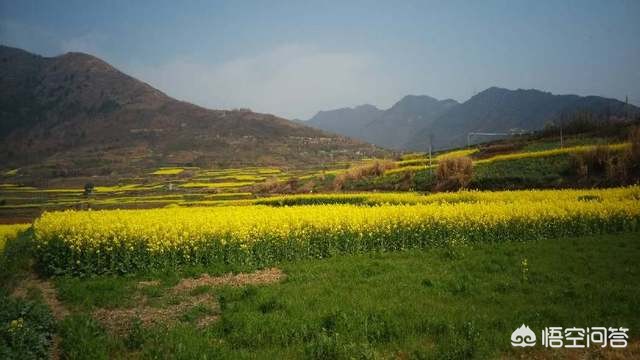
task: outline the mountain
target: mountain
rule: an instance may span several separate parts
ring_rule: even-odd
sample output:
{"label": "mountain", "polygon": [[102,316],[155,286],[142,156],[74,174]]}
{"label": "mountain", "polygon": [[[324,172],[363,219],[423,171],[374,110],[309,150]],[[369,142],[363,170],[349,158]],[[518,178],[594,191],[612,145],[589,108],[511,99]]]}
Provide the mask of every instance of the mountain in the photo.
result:
{"label": "mountain", "polygon": [[402,149],[408,138],[415,132],[427,127],[439,116],[458,104],[455,100],[439,100],[423,95],[419,96],[408,95],[386,110],[381,110],[372,105],[363,105],[352,108],[345,108],[319,112],[307,122],[311,126],[328,131],[353,137],[385,147],[396,149]]}
{"label": "mountain", "polygon": [[379,118],[375,119],[365,127],[365,132],[367,136],[366,140],[370,142],[384,147],[398,149],[403,149],[408,139],[418,131],[428,127],[440,116],[460,104],[454,100],[449,99],[445,100],[440,100],[424,95],[419,96],[409,95],[403,98],[389,109],[385,111]]}
{"label": "mountain", "polygon": [[415,150],[425,149],[426,144],[425,140],[432,134],[434,138],[433,147],[438,148],[448,148],[466,145],[468,132],[508,132],[514,129],[530,131],[542,129],[547,123],[578,112],[587,112],[606,117],[621,117],[628,111],[634,114],[640,114],[639,108],[624,103],[618,100],[594,96],[583,97],[575,95],[555,95],[551,93],[532,89],[528,90],[510,90],[496,87],[492,87],[477,94],[470,99],[440,116],[434,122],[417,133],[407,141],[405,148]]}
{"label": "mountain", "polygon": [[[617,100],[595,96],[557,95],[537,90],[511,90],[495,87],[491,87],[474,96],[467,101],[461,104],[453,100],[438,100],[428,96],[406,96],[387,110],[379,110],[370,105],[375,110],[363,111],[359,107],[320,112],[307,122],[311,126],[360,139],[381,146],[393,149],[423,151],[427,148],[430,136],[433,135],[433,145],[435,149],[451,148],[466,145],[468,132],[484,132],[501,133],[515,130],[522,131],[540,130],[549,122],[579,112],[588,112],[604,118],[619,118],[628,114],[640,114],[640,109]],[[487,138],[474,140],[491,140]]]}
{"label": "mountain", "polygon": [[305,164],[332,159],[339,160],[375,155],[381,150],[370,145],[341,136],[334,135],[271,115],[255,113],[248,110],[211,110],[174,99],[145,83],[123,73],[96,57],[81,53],[69,53],[55,57],[41,57],[16,48],[0,46],[0,160],[5,167],[37,165],[65,174],[77,172],[105,174],[114,171],[149,168],[161,165],[230,166],[241,165],[272,165]]}
{"label": "mountain", "polygon": [[331,132],[365,140],[362,131],[367,125],[379,117],[384,111],[379,109],[372,105],[365,104],[352,108],[344,108],[326,111],[320,111],[312,118],[306,122],[308,125]]}

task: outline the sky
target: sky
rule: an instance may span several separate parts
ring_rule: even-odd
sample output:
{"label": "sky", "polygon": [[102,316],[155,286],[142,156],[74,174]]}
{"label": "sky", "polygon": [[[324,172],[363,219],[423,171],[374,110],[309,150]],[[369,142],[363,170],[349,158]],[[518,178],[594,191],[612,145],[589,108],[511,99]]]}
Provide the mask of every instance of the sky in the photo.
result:
{"label": "sky", "polygon": [[136,1],[62,1],[0,0],[0,44],[17,47],[45,56],[55,56],[71,51],[90,53],[173,97],[215,109],[247,108],[288,118],[308,119],[318,111],[369,103],[386,109],[407,94],[424,94],[441,99],[450,98],[463,101],[492,85],[511,89],[534,88],[560,94],[596,95],[616,98],[640,105],[640,1],[635,0],[441,1]]}

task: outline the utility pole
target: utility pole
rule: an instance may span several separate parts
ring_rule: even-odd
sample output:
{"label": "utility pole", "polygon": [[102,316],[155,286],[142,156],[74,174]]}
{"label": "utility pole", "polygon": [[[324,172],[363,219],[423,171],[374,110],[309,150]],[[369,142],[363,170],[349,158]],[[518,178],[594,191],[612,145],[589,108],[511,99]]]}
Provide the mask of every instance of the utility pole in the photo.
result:
{"label": "utility pole", "polygon": [[429,158],[429,172],[431,176],[433,171],[432,168],[432,149],[433,135],[431,132],[429,135],[429,146],[428,150]]}

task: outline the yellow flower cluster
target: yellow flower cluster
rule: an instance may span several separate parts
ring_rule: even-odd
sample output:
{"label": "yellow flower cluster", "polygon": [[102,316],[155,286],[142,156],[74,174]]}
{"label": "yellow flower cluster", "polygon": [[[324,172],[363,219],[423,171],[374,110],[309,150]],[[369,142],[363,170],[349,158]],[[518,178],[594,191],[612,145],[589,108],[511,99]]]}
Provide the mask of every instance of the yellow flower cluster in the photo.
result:
{"label": "yellow flower cluster", "polygon": [[[488,163],[496,161],[514,160],[518,159],[529,158],[547,157],[565,154],[582,153],[594,150],[598,146],[594,145],[580,145],[576,146],[554,149],[530,152],[524,152],[507,154],[497,155],[490,158],[475,161],[474,164],[479,164]],[[630,143],[609,144],[608,146],[611,151],[621,151],[630,147]]]}
{"label": "yellow flower cluster", "polygon": [[606,190],[568,191],[471,192],[425,196],[429,201],[410,204],[367,206],[340,204],[273,207],[260,205],[211,208],[172,208],[144,210],[78,211],[46,213],[34,223],[40,263],[44,269],[56,273],[83,273],[124,272],[185,264],[202,264],[211,263],[268,265],[281,260],[314,257],[321,258],[337,253],[355,253],[369,251],[385,251],[438,245],[449,241],[492,242],[608,232],[637,230],[640,213],[637,187]]}
{"label": "yellow flower cluster", "polygon": [[29,228],[32,224],[16,224],[6,225],[2,224],[0,227],[0,251],[2,251],[7,240],[17,237],[19,234]]}
{"label": "yellow flower cluster", "polygon": [[640,200],[640,185],[626,187],[603,189],[575,189],[553,190],[525,190],[503,191],[481,191],[469,190],[445,193],[437,193],[426,195],[413,192],[398,192],[376,193],[369,192],[326,194],[302,194],[270,197],[252,200],[252,203],[259,205],[284,206],[304,205],[337,204],[377,205],[390,204],[416,204],[472,202],[510,202],[533,201],[546,201],[550,199],[566,201],[587,200]]}
{"label": "yellow flower cluster", "polygon": [[[520,152],[514,153],[496,155],[489,158],[475,160],[473,165],[478,165],[501,161],[515,160],[529,158],[536,158],[587,152],[595,149],[597,145],[581,145],[569,147],[537,151]],[[429,168],[427,159],[415,159],[406,160],[398,162],[399,168],[391,169],[385,172],[386,175],[408,172],[413,172],[426,170]],[[442,154],[436,157],[434,163],[446,157],[453,157],[468,156],[478,151],[473,149],[464,149]],[[630,147],[630,143],[618,143],[609,145],[608,146],[611,151],[622,151]],[[430,167],[435,168],[436,164]]]}

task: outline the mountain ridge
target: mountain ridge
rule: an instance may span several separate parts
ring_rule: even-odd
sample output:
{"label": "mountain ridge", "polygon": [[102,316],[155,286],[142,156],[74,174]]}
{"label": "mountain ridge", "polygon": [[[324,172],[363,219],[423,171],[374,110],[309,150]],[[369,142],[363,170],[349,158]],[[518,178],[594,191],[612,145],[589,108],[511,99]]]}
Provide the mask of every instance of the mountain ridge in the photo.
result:
{"label": "mountain ridge", "polygon": [[124,73],[97,57],[82,53],[68,53],[53,57],[45,57],[7,46],[0,46],[0,61],[3,65],[0,71],[0,161],[9,166],[27,166],[36,165],[64,172],[84,171],[88,174],[136,168],[151,168],[161,165],[229,166],[242,165],[277,165],[304,164],[310,162],[360,158],[381,153],[381,149],[341,135],[332,134],[268,114],[255,113],[248,110],[212,110],[172,98],[151,86]]}
{"label": "mountain ridge", "polygon": [[320,112],[307,123],[324,130],[342,133],[340,128],[349,128],[350,136],[378,145],[398,150],[425,150],[432,133],[434,140],[433,146],[440,149],[465,146],[467,134],[474,131],[497,132],[505,132],[517,129],[524,131],[533,131],[542,129],[547,122],[556,121],[562,116],[567,116],[582,111],[590,112],[603,117],[621,117],[627,113],[640,114],[640,109],[632,105],[628,105],[616,99],[594,96],[558,95],[535,89],[519,89],[513,90],[492,86],[461,103],[451,99],[439,100],[427,95],[407,95],[386,110],[381,110],[369,119],[360,117],[357,123],[353,123],[351,118],[339,112]]}

